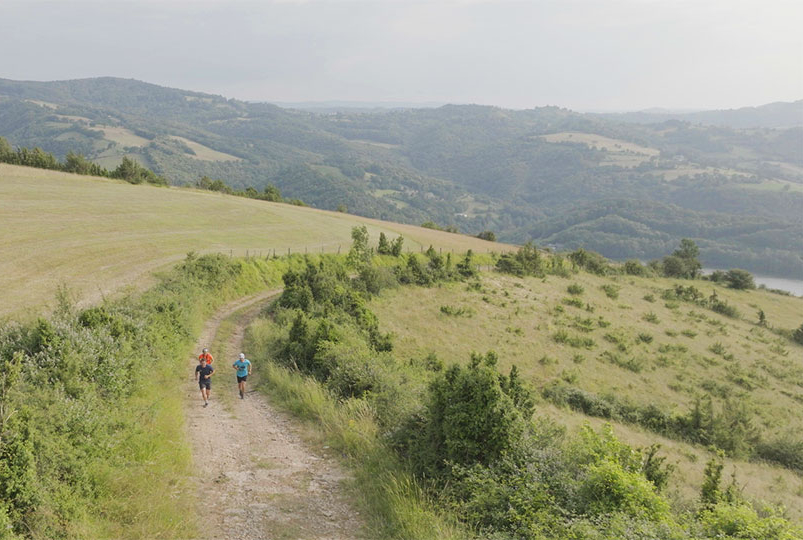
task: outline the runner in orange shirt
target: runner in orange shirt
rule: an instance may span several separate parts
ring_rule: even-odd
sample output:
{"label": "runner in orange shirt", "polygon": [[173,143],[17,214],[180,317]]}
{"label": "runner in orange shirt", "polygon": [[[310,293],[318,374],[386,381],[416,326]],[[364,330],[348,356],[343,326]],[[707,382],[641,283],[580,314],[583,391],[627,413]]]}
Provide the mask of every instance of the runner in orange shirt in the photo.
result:
{"label": "runner in orange shirt", "polygon": [[200,354],[198,358],[199,362],[203,359],[206,359],[207,364],[212,364],[214,360],[213,356],[208,352],[208,348],[203,348],[203,350],[201,354]]}

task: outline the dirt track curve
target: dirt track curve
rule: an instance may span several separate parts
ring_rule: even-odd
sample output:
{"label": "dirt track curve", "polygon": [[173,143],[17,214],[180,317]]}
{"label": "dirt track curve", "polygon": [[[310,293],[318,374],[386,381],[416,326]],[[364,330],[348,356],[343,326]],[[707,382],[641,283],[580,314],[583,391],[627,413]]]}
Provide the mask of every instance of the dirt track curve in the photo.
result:
{"label": "dirt track curve", "polygon": [[[204,409],[197,383],[188,381],[185,400],[188,436],[192,446],[197,495],[202,517],[199,534],[201,538],[243,540],[341,540],[366,538],[359,515],[343,496],[343,483],[349,477],[336,462],[314,451],[303,443],[292,420],[271,406],[266,397],[249,386],[245,400],[239,398],[232,362],[241,349],[245,326],[256,317],[269,299],[281,291],[269,291],[230,303],[208,320],[197,344],[195,354],[214,340],[221,322],[235,313],[244,310],[225,347],[232,358],[219,358],[214,351],[216,372],[213,377],[210,405]],[[198,356],[189,358],[189,373],[194,374]],[[252,358],[254,374],[261,368]]]}

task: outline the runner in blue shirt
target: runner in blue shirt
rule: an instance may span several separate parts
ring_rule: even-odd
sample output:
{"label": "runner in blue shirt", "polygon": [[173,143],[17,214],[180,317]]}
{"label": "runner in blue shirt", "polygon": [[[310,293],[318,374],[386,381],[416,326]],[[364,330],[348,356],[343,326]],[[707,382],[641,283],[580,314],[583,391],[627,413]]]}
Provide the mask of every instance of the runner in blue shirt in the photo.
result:
{"label": "runner in blue shirt", "polygon": [[244,399],[244,395],[245,393],[247,376],[251,374],[252,369],[250,360],[246,359],[244,354],[240,352],[238,360],[233,363],[232,366],[236,371],[237,380],[241,399]]}

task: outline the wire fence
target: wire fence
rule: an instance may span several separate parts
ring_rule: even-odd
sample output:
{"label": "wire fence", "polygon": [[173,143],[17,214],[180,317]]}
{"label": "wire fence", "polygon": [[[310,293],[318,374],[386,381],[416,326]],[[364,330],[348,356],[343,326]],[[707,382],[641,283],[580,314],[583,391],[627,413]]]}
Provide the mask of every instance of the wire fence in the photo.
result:
{"label": "wire fence", "polygon": [[[347,254],[350,249],[350,245],[327,243],[304,246],[290,246],[259,248],[233,248],[226,250],[208,250],[212,252],[216,252],[230,257],[261,258],[267,259],[296,254]],[[441,255],[449,254],[463,256],[470,249],[475,254],[489,254],[495,257],[499,252],[489,249],[481,250],[470,248],[463,250],[453,247],[431,247]],[[408,246],[402,251],[406,253],[425,253],[430,247],[419,246]]]}

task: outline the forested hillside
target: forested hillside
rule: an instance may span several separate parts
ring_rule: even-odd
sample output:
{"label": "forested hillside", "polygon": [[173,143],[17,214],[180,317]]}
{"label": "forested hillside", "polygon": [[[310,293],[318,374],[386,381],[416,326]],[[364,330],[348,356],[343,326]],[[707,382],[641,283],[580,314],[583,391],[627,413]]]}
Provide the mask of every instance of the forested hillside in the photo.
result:
{"label": "forested hillside", "polygon": [[685,236],[700,244],[703,264],[712,267],[745,267],[752,271],[803,278],[803,127],[799,102],[741,111],[738,127],[705,125],[706,115],[641,124],[623,122],[629,118],[582,114],[555,107],[518,111],[482,106],[445,106],[439,108],[324,114],[284,109],[264,103],[249,103],[201,93],[165,88],[132,80],[103,78],[47,83],[0,80],[0,134],[17,147],[40,147],[62,159],[70,151],[81,153],[111,170],[127,155],[176,184],[194,184],[203,176],[223,180],[234,188],[278,186],[284,195],[324,209],[344,209],[360,215],[417,224],[428,221],[474,234],[491,229],[500,240],[523,242],[530,240],[560,248],[586,247],[611,257],[648,259],[659,256]]}

